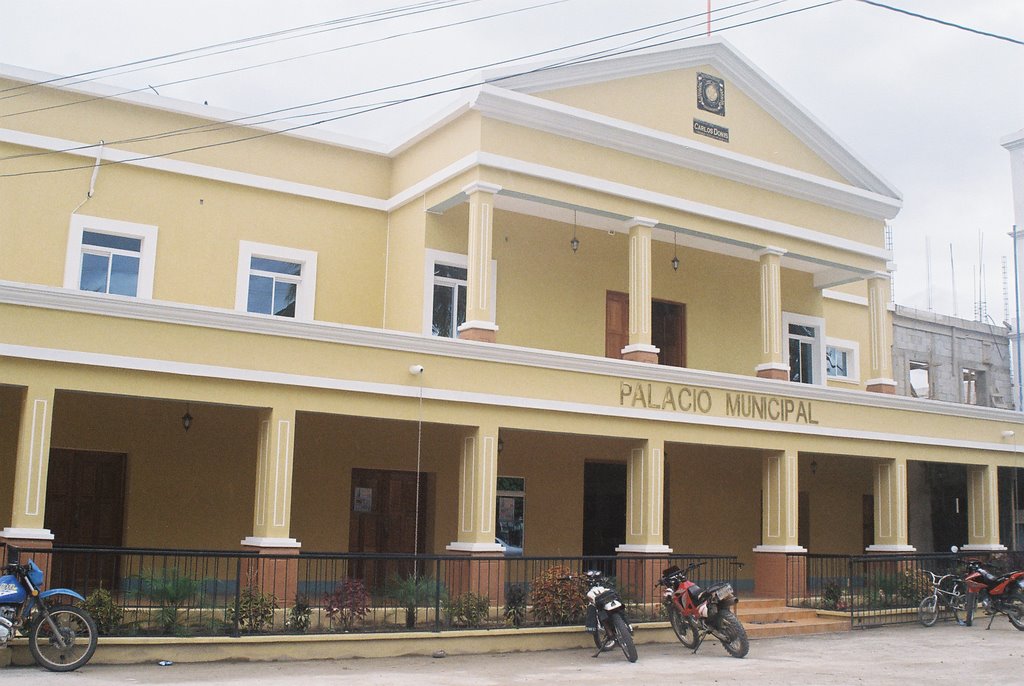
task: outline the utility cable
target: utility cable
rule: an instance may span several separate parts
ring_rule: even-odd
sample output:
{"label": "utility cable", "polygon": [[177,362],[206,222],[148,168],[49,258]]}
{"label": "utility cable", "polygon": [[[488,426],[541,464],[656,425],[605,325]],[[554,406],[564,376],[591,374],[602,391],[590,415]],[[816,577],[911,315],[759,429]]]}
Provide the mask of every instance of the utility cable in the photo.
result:
{"label": "utility cable", "polygon": [[[488,83],[487,81],[477,81],[431,92],[363,107],[357,111],[302,124],[234,139],[134,157],[121,160],[104,161],[103,165],[136,162],[260,139],[271,136],[285,134],[385,108],[469,89]],[[406,86],[459,74],[493,67],[606,39],[602,38],[538,52],[529,56],[502,60],[486,65],[454,71],[444,75],[419,79],[396,85],[388,86],[342,97],[304,105],[310,106]],[[611,55],[607,54],[587,59],[575,58],[565,63],[583,63],[676,43],[702,36],[701,32],[651,45],[631,48]],[[722,32],[837,3],[841,0],[828,0],[817,4],[722,28],[715,30]],[[80,170],[92,165],[78,165],[70,167],[1,174],[0,178],[46,174]],[[493,82],[550,70],[562,65],[547,65],[501,77]],[[55,154],[62,151],[48,151],[40,154]],[[75,149],[85,149],[95,147],[90,145]],[[297,108],[286,108],[269,114]]]}
{"label": "utility cable", "polygon": [[[89,97],[78,100],[5,114],[4,117],[9,117],[35,113],[126,96],[152,89],[161,88],[238,73],[254,69],[281,64],[307,58],[388,41],[391,40],[496,18],[562,3],[569,0],[551,0],[543,3],[479,17],[427,27],[313,52],[201,75],[120,91],[115,94]],[[76,85],[82,81],[66,85]]]}
{"label": "utility cable", "polygon": [[1005,41],[1019,45],[1024,45],[1024,40],[1022,40],[973,28],[965,25],[928,16],[900,8],[884,4],[873,0],[860,0],[860,2],[876,7],[907,15],[916,18],[954,28],[983,36]]}
{"label": "utility cable", "polygon": [[[294,115],[270,120],[254,121],[259,118],[369,95],[492,68],[519,61],[532,59],[557,52],[607,40],[704,16],[704,12],[611,34],[596,38],[516,57],[427,77],[332,98],[211,123],[144,136],[108,141],[108,145],[143,142],[194,133],[207,133],[239,126],[257,126],[288,119],[304,118],[340,112],[350,112],[349,117],[364,111],[380,109],[380,105],[396,105],[411,101],[448,93],[451,89],[430,93],[420,96],[321,112]],[[571,59],[496,79],[494,82],[517,76],[614,55],[619,53],[608,53],[614,48]],[[0,161],[72,152],[95,147],[89,144],[64,149],[0,157]],[[719,9],[722,11],[751,4],[760,0],[747,0]],[[484,82],[477,82],[461,86],[465,88],[476,87]],[[284,133],[294,128],[273,133]],[[303,126],[316,126],[316,122]],[[685,27],[679,30],[685,30],[694,27]],[[685,36],[681,41],[694,36]],[[355,108],[359,112],[351,112]]]}
{"label": "utility cable", "polygon": [[[5,89],[0,89],[0,93],[23,90],[43,85],[50,85],[70,79],[81,79],[65,86],[96,80],[99,74],[129,67],[153,68],[187,60],[177,60],[160,64],[153,63],[189,55],[194,55],[191,59],[199,59],[231,50],[195,55],[198,53],[234,46],[238,50],[261,46],[273,42],[314,35],[324,31],[363,25],[388,19],[478,2],[483,0],[431,0],[429,1],[383,10],[345,17],[209,45],[82,72],[71,75],[59,76],[48,80],[19,85]],[[283,36],[313,29],[323,29],[315,32],[282,38]],[[121,74],[131,72],[122,70]],[[112,74],[105,74],[104,78],[108,77]],[[346,24],[340,27],[336,24]],[[330,29],[322,27],[335,27]],[[88,76],[93,78],[80,78]]]}

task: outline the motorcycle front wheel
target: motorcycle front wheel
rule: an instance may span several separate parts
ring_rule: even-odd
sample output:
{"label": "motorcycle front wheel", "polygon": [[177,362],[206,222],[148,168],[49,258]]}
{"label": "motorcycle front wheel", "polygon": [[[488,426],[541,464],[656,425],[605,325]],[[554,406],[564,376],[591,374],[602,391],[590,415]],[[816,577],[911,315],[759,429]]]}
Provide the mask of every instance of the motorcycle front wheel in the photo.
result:
{"label": "motorcycle front wheel", "polygon": [[1012,625],[1019,630],[1024,631],[1024,594],[1017,590],[1005,603],[1006,613]]}
{"label": "motorcycle front wheel", "polygon": [[926,627],[931,627],[936,623],[938,616],[938,601],[936,595],[932,595],[924,598],[919,605],[918,610],[918,617],[921,624]]}
{"label": "motorcycle front wheel", "polygon": [[624,655],[628,661],[632,663],[637,661],[638,655],[631,633],[625,619],[621,613],[616,613],[611,616],[611,620],[615,631],[617,641]]}
{"label": "motorcycle front wheel", "polygon": [[36,662],[41,666],[51,671],[61,672],[72,671],[86,664],[91,658],[97,646],[97,629],[94,621],[88,613],[79,608],[69,605],[59,605],[48,609],[50,622],[43,613],[39,613],[29,632],[29,649]]}
{"label": "motorcycle front wheel", "polygon": [[698,637],[697,630],[693,623],[689,618],[685,617],[679,609],[674,606],[670,606],[669,613],[670,623],[675,634],[679,641],[688,649],[695,649],[698,644]]}
{"label": "motorcycle front wheel", "polygon": [[742,658],[749,652],[749,643],[746,631],[738,619],[731,611],[724,610],[719,612],[716,622],[719,629],[716,634],[723,646],[733,657]]}

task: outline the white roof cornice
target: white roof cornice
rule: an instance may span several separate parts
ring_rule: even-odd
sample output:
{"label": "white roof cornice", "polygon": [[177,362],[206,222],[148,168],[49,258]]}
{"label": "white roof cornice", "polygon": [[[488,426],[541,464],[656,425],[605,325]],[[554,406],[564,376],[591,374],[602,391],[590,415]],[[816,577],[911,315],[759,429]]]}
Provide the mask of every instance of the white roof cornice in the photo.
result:
{"label": "white roof cornice", "polygon": [[484,77],[487,82],[502,88],[523,93],[532,93],[654,73],[674,69],[682,69],[705,65],[713,66],[854,185],[892,199],[901,200],[901,193],[850,152],[848,148],[818,120],[800,106],[776,83],[763,72],[744,58],[723,38],[690,40],[684,47],[637,54],[573,65],[544,67],[485,72]]}
{"label": "white roof cornice", "polygon": [[485,85],[478,90],[472,108],[491,118],[694,170],[865,216],[888,219],[896,215],[901,205],[900,198],[874,192],[715,147],[692,139],[667,133],[533,96]]}

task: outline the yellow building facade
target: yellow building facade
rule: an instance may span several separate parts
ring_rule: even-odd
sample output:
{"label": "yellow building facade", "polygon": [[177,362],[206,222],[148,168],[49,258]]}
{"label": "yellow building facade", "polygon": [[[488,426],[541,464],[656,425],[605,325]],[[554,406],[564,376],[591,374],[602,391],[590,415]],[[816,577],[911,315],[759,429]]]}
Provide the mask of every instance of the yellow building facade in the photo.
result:
{"label": "yellow building facade", "polygon": [[204,107],[96,86],[31,85],[46,78],[12,69],[0,76],[0,88],[20,96],[4,100],[0,126],[0,537],[18,544],[71,543],[216,550],[410,552],[494,555],[508,542],[533,555],[709,553],[735,555],[749,564],[756,590],[770,593],[779,562],[786,552],[843,553],[913,551],[907,525],[909,461],[963,465],[968,473],[968,549],[999,550],[998,467],[1018,467],[1018,413],[895,396],[891,359],[890,254],[884,244],[885,222],[899,211],[901,196],[727,43],[711,39],[675,50],[517,74],[495,74],[397,145],[374,144],[304,129],[285,132]]}

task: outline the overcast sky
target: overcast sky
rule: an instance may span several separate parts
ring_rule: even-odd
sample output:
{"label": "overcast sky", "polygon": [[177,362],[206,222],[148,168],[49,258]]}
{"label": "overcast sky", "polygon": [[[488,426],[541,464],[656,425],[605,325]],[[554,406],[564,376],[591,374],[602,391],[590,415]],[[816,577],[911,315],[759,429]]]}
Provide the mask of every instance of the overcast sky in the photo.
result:
{"label": "overcast sky", "polygon": [[[902,195],[904,208],[893,221],[897,303],[973,319],[982,270],[988,314],[996,323],[1013,317],[1012,204],[1008,154],[998,140],[1024,128],[1024,45],[977,34],[849,0],[735,28],[728,27],[819,4],[823,0],[712,0],[712,32],[725,38]],[[352,113],[342,108],[424,95],[471,81],[469,70],[673,20],[671,24],[526,59],[531,63],[626,47],[642,37],[653,43],[704,35],[707,0],[299,0],[92,0],[0,0],[0,63],[64,75],[84,72],[268,33],[419,4],[416,14],[352,26],[341,23],[322,27],[318,33],[138,71],[116,70],[103,76],[104,82],[134,88],[152,88],[162,95],[247,113],[261,113],[456,72],[461,74],[313,107],[325,119]],[[1013,39],[1024,40],[1024,0],[882,0],[886,4]],[[458,95],[449,94],[339,119],[328,126],[366,138],[391,142]],[[1003,256],[1009,268],[1009,313],[1004,312]],[[268,62],[275,64],[208,78],[197,77]],[[0,100],[0,125],[18,103]]]}

